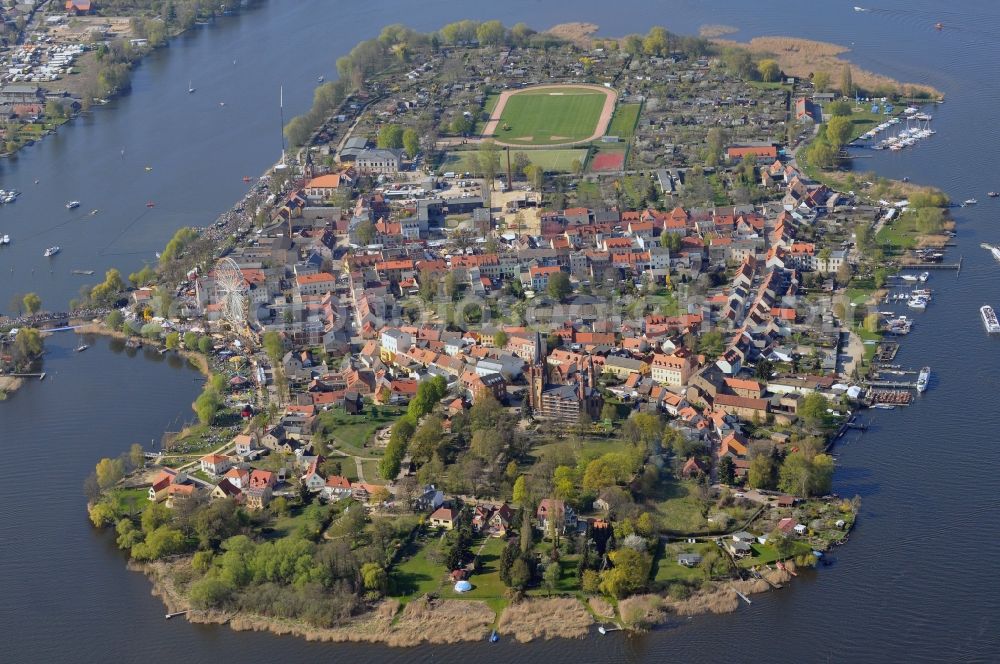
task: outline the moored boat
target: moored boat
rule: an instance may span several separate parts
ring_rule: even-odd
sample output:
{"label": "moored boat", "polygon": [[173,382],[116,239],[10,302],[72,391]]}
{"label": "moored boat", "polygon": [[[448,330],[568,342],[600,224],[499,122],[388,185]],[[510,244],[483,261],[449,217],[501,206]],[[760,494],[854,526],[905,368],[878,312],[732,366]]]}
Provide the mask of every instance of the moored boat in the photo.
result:
{"label": "moored boat", "polygon": [[931,372],[930,368],[925,366],[920,370],[916,384],[916,390],[921,393],[927,390]]}
{"label": "moored boat", "polygon": [[984,323],[986,330],[989,334],[996,334],[1000,333],[1000,322],[997,318],[996,313],[990,305],[983,305],[980,310],[982,319]]}

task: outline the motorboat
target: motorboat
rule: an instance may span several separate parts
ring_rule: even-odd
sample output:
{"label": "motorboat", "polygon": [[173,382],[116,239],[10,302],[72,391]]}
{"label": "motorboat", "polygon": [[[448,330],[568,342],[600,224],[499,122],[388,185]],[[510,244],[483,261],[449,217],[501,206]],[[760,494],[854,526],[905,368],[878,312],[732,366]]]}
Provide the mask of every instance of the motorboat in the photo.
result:
{"label": "motorboat", "polygon": [[924,367],[919,371],[918,379],[916,383],[916,388],[918,392],[922,393],[926,391],[928,386],[931,373],[930,367]]}
{"label": "motorboat", "polygon": [[60,252],[60,246],[54,246],[46,249],[43,255],[45,257],[50,257],[55,255]]}
{"label": "motorboat", "polygon": [[81,202],[77,201],[70,201],[66,203],[65,207],[68,209],[74,209],[79,207]]}

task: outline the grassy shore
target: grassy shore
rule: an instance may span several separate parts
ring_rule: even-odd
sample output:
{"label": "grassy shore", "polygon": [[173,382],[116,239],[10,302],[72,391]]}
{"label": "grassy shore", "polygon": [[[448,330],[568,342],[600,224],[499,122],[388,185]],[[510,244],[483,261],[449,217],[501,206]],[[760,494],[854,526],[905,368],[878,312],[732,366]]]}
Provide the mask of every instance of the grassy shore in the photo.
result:
{"label": "grassy shore", "polygon": [[809,78],[811,74],[823,71],[829,74],[835,87],[839,82],[839,77],[845,65],[851,65],[853,83],[863,89],[872,91],[895,90],[908,97],[927,96],[941,100],[944,95],[939,90],[924,84],[900,82],[889,77],[860,68],[839,56],[850,51],[848,47],[832,43],[781,36],[755,37],[746,43],[719,39],[714,42],[718,44],[745,48],[757,57],[768,57],[776,59],[785,75],[800,78]]}

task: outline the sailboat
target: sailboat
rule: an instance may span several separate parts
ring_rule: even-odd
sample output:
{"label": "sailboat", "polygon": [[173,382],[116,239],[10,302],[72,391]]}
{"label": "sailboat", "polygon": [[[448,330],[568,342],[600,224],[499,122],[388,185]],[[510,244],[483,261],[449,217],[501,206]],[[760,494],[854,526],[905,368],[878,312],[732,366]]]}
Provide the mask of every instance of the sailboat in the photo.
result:
{"label": "sailboat", "polygon": [[189,84],[188,93],[190,94],[194,93],[197,89],[193,87],[193,82],[189,80]]}

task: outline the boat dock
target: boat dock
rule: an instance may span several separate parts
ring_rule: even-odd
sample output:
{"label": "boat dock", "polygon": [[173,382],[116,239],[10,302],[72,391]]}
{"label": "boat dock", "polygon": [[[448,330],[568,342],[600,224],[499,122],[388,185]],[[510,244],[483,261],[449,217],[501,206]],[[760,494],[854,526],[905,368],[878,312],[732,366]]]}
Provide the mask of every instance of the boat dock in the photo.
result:
{"label": "boat dock", "polygon": [[883,341],[877,345],[875,355],[873,359],[875,363],[884,364],[892,361],[898,352],[899,348],[899,342],[887,342]]}
{"label": "boat dock", "polygon": [[870,380],[865,383],[870,387],[877,388],[900,389],[916,389],[916,382],[885,380]]}
{"label": "boat dock", "polygon": [[869,388],[866,399],[870,405],[909,405],[912,400],[912,393],[908,391],[877,390]]}
{"label": "boat dock", "polygon": [[7,374],[10,376],[20,378],[38,378],[40,381],[45,379],[46,375],[45,371],[40,373],[15,373]]}

